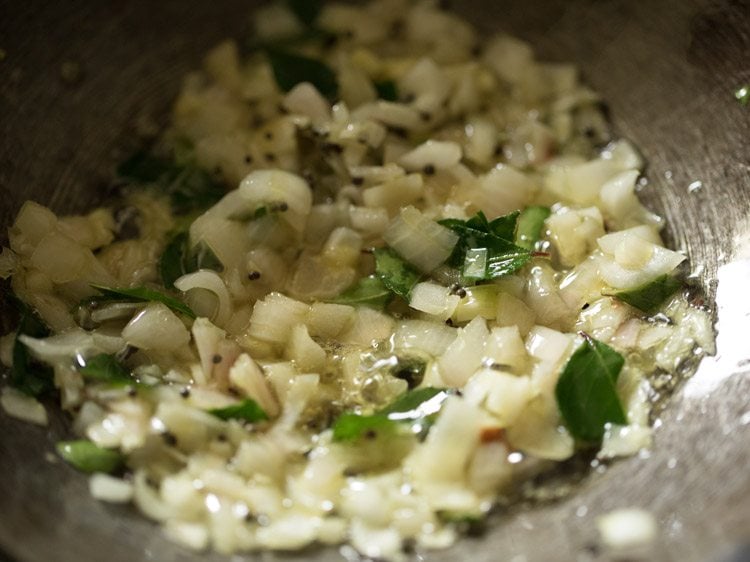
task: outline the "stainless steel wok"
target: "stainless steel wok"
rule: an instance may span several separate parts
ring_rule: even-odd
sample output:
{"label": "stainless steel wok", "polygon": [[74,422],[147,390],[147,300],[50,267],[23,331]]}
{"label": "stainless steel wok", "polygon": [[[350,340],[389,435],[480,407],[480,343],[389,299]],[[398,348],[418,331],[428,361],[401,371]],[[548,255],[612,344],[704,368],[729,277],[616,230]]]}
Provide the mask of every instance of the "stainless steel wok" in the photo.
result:
{"label": "stainless steel wok", "polygon": [[[688,252],[696,281],[719,317],[719,357],[703,364],[696,375],[668,401],[650,455],[618,461],[602,473],[593,472],[572,495],[555,503],[497,514],[484,537],[462,540],[452,549],[428,554],[426,560],[608,560],[608,555],[595,548],[595,516],[617,507],[640,506],[657,514],[660,537],[644,559],[690,561],[749,560],[750,522],[750,322],[748,250],[742,246],[750,208],[750,108],[735,101],[733,91],[750,81],[750,3],[746,0],[507,0],[455,2],[454,7],[487,32],[503,28],[532,41],[543,58],[577,62],[589,83],[608,100],[615,128],[638,145],[647,157],[649,184],[641,194],[652,208],[667,217],[669,243]],[[202,53],[219,39],[244,33],[251,3],[244,0],[92,2],[88,0],[57,2],[1,0],[0,5],[0,193],[0,225],[3,233],[23,200],[33,198],[61,212],[80,210],[107,196],[114,164],[134,143],[137,120],[164,115],[184,73],[198,64]],[[157,527],[127,507],[112,507],[89,498],[86,478],[53,458],[53,444],[67,434],[67,418],[58,412],[45,430],[0,415],[0,548],[13,560],[46,562],[228,560],[217,554],[195,555],[165,541]],[[297,555],[261,555],[242,557],[248,560],[341,560],[336,549],[317,549]],[[11,329],[4,314],[4,331]]]}

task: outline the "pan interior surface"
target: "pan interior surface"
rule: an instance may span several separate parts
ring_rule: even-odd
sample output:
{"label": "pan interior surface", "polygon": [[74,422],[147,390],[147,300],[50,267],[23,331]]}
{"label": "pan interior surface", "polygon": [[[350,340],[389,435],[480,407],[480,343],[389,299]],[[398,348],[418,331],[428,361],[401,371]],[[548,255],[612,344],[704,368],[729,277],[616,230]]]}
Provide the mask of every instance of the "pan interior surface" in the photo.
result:
{"label": "pan interior surface", "polygon": [[[749,305],[741,280],[749,278],[747,238],[750,203],[750,109],[736,102],[733,91],[750,82],[747,54],[750,50],[750,7],[746,0],[664,0],[648,3],[539,0],[533,3],[511,0],[504,2],[477,1],[461,3],[454,8],[484,31],[505,30],[533,43],[540,58],[573,62],[581,68],[585,79],[608,102],[616,131],[639,147],[647,158],[649,182],[640,196],[667,220],[669,245],[689,254],[694,280],[717,307],[720,358],[707,360],[690,381],[679,389],[663,411],[651,453],[617,462],[587,479],[574,494],[556,502],[495,516],[485,537],[461,540],[453,549],[428,553],[427,560],[451,560],[460,555],[477,560],[597,560],[595,517],[618,507],[640,506],[655,514],[661,531],[648,560],[721,560],[750,539],[750,476],[744,468],[750,464],[747,366],[750,355],[730,334],[747,334]],[[114,6],[75,0],[59,5],[34,1],[6,6],[0,26],[0,46],[6,54],[0,62],[0,119],[4,133],[0,139],[0,231],[4,233],[24,199],[34,199],[62,213],[86,209],[110,195],[113,165],[133,148],[139,123],[162,119],[179,87],[181,76],[199,64],[202,54],[220,39],[246,34],[250,3],[228,0],[217,3],[138,0]],[[218,554],[191,554],[168,542],[154,525],[129,508],[101,504],[89,496],[86,478],[54,460],[54,443],[68,435],[64,414],[50,407],[51,425],[44,430],[0,415],[4,429],[0,441],[0,547],[16,560],[98,560],[106,553],[111,562],[147,559],[162,561],[228,559]],[[264,554],[263,560],[326,560],[342,558],[335,550],[318,549],[295,556]],[[3,334],[12,328],[8,313],[3,315]]]}

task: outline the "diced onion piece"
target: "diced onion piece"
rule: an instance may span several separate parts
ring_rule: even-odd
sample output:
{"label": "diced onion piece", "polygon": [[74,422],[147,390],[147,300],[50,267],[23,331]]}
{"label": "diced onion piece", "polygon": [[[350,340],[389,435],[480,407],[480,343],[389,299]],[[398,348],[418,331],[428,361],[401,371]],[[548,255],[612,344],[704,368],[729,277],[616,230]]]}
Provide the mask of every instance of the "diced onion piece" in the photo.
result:
{"label": "diced onion piece", "polygon": [[525,336],[535,323],[536,315],[533,310],[526,305],[523,301],[508,293],[504,292],[499,292],[496,298],[497,311],[496,318],[496,322],[498,326],[516,326],[521,335]]}
{"label": "diced onion piece", "polygon": [[348,107],[355,108],[365,103],[372,102],[377,99],[377,93],[372,82],[364,71],[345,59],[340,65],[338,75],[338,81],[341,98],[347,105]]}
{"label": "diced onion piece", "polygon": [[484,364],[491,362],[516,373],[525,373],[528,366],[529,360],[524,343],[521,337],[518,327],[514,325],[506,327],[496,327],[492,329],[487,340],[485,351]]}
{"label": "diced onion piece", "polygon": [[206,549],[209,543],[209,532],[206,526],[201,523],[183,521],[176,519],[171,519],[165,522],[164,531],[166,536],[171,540],[181,545],[196,551],[201,551]]}
{"label": "diced onion piece", "polygon": [[549,230],[552,242],[561,263],[567,267],[572,267],[583,261],[596,246],[597,239],[604,236],[604,225],[601,213],[597,207],[588,207],[590,208],[578,209],[562,208],[547,218],[545,224]]}
{"label": "diced onion piece", "polygon": [[485,175],[481,176],[477,184],[469,190],[468,197],[476,207],[484,212],[490,220],[497,217],[525,207],[530,204],[537,187],[533,180],[519,171],[507,165],[498,165]]}
{"label": "diced onion piece", "polygon": [[541,323],[557,329],[568,330],[572,325],[575,315],[575,311],[571,310],[560,295],[555,278],[556,273],[549,264],[541,262],[532,267],[527,282],[526,296],[525,301],[535,313]]}
{"label": "diced onion piece", "polygon": [[642,170],[644,163],[643,158],[633,144],[626,139],[620,139],[608,145],[602,153],[602,158],[613,160],[622,170]]}
{"label": "diced onion piece", "polygon": [[201,371],[203,378],[196,381],[201,384],[205,384],[213,379],[212,375],[214,366],[213,359],[217,352],[220,342],[225,339],[226,333],[222,329],[217,327],[206,318],[199,317],[193,323],[191,330],[201,363]]}
{"label": "diced onion piece", "polygon": [[280,215],[290,226],[299,232],[303,231],[312,205],[312,192],[306,181],[300,177],[292,173],[279,170],[257,170],[245,177],[240,184],[239,189],[246,206],[257,207],[268,204],[286,203],[288,209]]}
{"label": "diced onion piece", "polygon": [[533,50],[527,43],[505,34],[498,34],[489,42],[484,51],[484,60],[499,77],[510,83],[518,83],[528,71],[528,68],[534,64]]}
{"label": "diced onion piece", "polygon": [[19,335],[19,341],[29,348],[35,357],[49,364],[54,364],[61,361],[68,361],[72,357],[93,355],[99,353],[107,353],[112,354],[121,351],[125,346],[125,340],[119,337],[95,337],[94,333],[87,332],[79,328],[74,329],[45,338],[33,338],[24,334]]}
{"label": "diced onion piece", "polygon": [[111,503],[127,503],[133,498],[133,486],[131,483],[119,478],[114,477],[104,473],[94,473],[89,480],[89,489],[92,496],[99,500]]}
{"label": "diced onion piece", "polygon": [[216,204],[191,223],[190,227],[189,238],[194,243],[201,241],[209,247],[226,268],[238,267],[242,263],[249,248],[246,225],[239,221],[228,218],[244,211],[247,204],[239,190],[235,190],[228,193]]}
{"label": "diced onion piece", "polygon": [[414,453],[405,461],[415,482],[425,485],[458,482],[462,481],[467,464],[478,443],[482,419],[482,414],[476,406],[461,398],[451,396],[444,403],[440,415],[423,444],[415,449]]}
{"label": "diced onion piece", "polygon": [[353,206],[350,209],[350,215],[352,228],[368,235],[378,235],[383,233],[386,229],[389,223],[389,219],[387,211],[382,208],[376,208]]}
{"label": "diced onion piece", "polygon": [[589,306],[579,314],[579,318],[575,325],[575,331],[579,332],[583,331],[596,339],[605,343],[609,343],[619,328],[631,316],[631,309],[618,300],[605,297],[591,301]]}
{"label": "diced onion piece", "polygon": [[43,238],[56,229],[58,220],[55,214],[49,209],[33,201],[26,201],[21,207],[13,225],[8,232],[11,249],[17,254],[24,256],[31,255],[35,248]]}
{"label": "diced onion piece", "polygon": [[351,326],[355,315],[355,309],[351,306],[340,304],[315,302],[311,306],[306,322],[310,335],[331,339],[336,337]]}
{"label": "diced onion piece", "polygon": [[617,175],[605,183],[601,188],[600,197],[602,209],[612,223],[619,228],[627,228],[645,223],[659,227],[664,221],[657,215],[651,213],[642,205],[635,192],[635,186],[640,173],[636,170],[628,170]]}
{"label": "diced onion piece", "polygon": [[393,334],[393,344],[396,349],[414,349],[426,352],[434,357],[441,356],[455,339],[458,331],[440,322],[410,319],[402,322]]}
{"label": "diced onion piece", "polygon": [[658,532],[657,522],[652,514],[639,508],[620,508],[597,518],[596,525],[604,545],[614,549],[624,549],[647,545],[655,540]]}
{"label": "diced onion piece", "polygon": [[464,129],[467,139],[464,150],[467,159],[483,166],[489,165],[494,154],[497,144],[498,132],[495,126],[490,120],[483,118],[475,118],[468,121]]}
{"label": "diced onion piece", "polygon": [[628,289],[637,287],[645,284],[664,274],[672,272],[681,262],[685,260],[685,256],[644,239],[643,233],[649,231],[639,227],[601,237],[598,241],[600,248],[612,258],[603,260],[600,265],[600,274],[603,281],[615,289]]}
{"label": "diced onion piece", "polygon": [[232,303],[230,294],[223,280],[216,272],[209,270],[200,270],[195,272],[186,274],[174,281],[174,285],[179,291],[188,292],[195,289],[203,289],[209,291],[215,295],[217,300],[217,305],[211,317],[212,322],[221,327],[225,326],[232,314]]}
{"label": "diced onion piece", "polygon": [[125,327],[122,332],[122,336],[128,344],[146,350],[154,350],[173,351],[188,345],[190,338],[189,332],[180,318],[165,305],[161,303],[151,303],[134,317]]}
{"label": "diced onion piece", "polygon": [[429,167],[438,170],[452,167],[460,161],[462,156],[462,149],[457,143],[446,141],[438,141],[428,140],[405,154],[399,159],[399,163],[408,171],[421,171]]}
{"label": "diced onion piece", "polygon": [[560,165],[551,167],[545,178],[545,185],[551,192],[565,201],[584,206],[596,204],[602,187],[609,180],[622,171],[618,165],[611,160],[596,159],[583,163],[568,165]]}
{"label": "diced onion piece", "polygon": [[274,520],[269,524],[258,528],[257,537],[260,545],[266,548],[273,549],[295,550],[304,547],[315,540],[317,528],[319,524],[319,518],[312,517],[300,514],[290,514]]}
{"label": "diced onion piece", "polygon": [[448,386],[459,388],[463,386],[472,374],[480,367],[487,337],[489,333],[484,318],[477,317],[465,327],[460,329],[457,337],[446,350],[439,360],[440,371],[443,379]]}
{"label": "diced onion piece", "polygon": [[387,101],[378,100],[377,102],[363,104],[352,113],[352,121],[359,121],[371,119],[389,126],[412,130],[420,128],[423,124],[417,111],[406,105]]}
{"label": "diced onion piece", "polygon": [[287,93],[282,102],[283,106],[290,112],[307,116],[316,124],[324,122],[330,119],[330,105],[310,82],[303,82],[298,84]]}
{"label": "diced onion piece", "polygon": [[560,461],[570,458],[574,452],[574,440],[567,430],[560,424],[560,415],[554,398],[549,395],[542,395],[531,399],[514,421],[513,425],[508,428],[506,435],[511,446],[523,452],[539,458]]}
{"label": "diced onion piece", "polygon": [[342,343],[354,345],[368,346],[373,344],[390,336],[393,330],[394,320],[388,315],[366,307],[357,307],[355,313],[354,321],[349,329],[340,335]]}
{"label": "diced onion piece", "polygon": [[335,250],[329,252],[330,259],[326,259],[326,255],[312,255],[308,253],[301,255],[296,264],[296,268],[288,285],[288,291],[292,296],[306,300],[321,300],[330,299],[338,295],[355,282],[356,272],[354,267],[340,262],[336,263],[335,258],[352,259],[352,255],[348,249],[341,248],[341,253]]}
{"label": "diced onion piece", "polygon": [[270,294],[265,299],[255,302],[247,334],[262,341],[277,344],[285,344],[289,336],[292,326],[303,322],[310,307],[304,303],[275,292]]}
{"label": "diced onion piece", "polygon": [[434,113],[441,109],[442,104],[448,97],[450,93],[450,82],[444,70],[431,58],[423,57],[414,64],[400,79],[398,83],[399,92],[405,92],[412,95],[415,99],[411,105],[423,113]]}
{"label": "diced onion piece", "polygon": [[161,498],[157,490],[152,487],[148,476],[145,469],[140,469],[135,472],[133,476],[133,489],[134,491],[133,500],[138,509],[148,517],[156,521],[165,522],[176,515],[175,510],[164,501]]}
{"label": "diced onion piece", "polygon": [[[193,452],[204,446],[208,440],[223,430],[225,422],[207,412],[192,407],[182,402],[167,402],[163,401],[158,404],[154,418],[176,437],[181,449],[185,451]],[[153,418],[150,423],[154,424]]]}
{"label": "diced onion piece", "polygon": [[477,317],[481,317],[489,320],[496,318],[497,312],[499,286],[492,284],[478,285],[465,288],[466,296],[460,299],[452,315],[452,320],[457,323],[464,323]]}
{"label": "diced onion piece", "polygon": [[427,281],[416,284],[413,288],[410,294],[410,306],[416,310],[432,315],[436,316],[444,320],[450,317],[455,309],[460,299],[457,295],[452,294],[449,288],[433,282]]}
{"label": "diced onion piece", "polygon": [[362,237],[355,231],[346,227],[337,227],[329,236],[321,253],[327,261],[338,266],[356,266],[359,260],[362,248]]}
{"label": "diced onion piece", "polygon": [[506,427],[514,423],[533,396],[531,381],[528,377],[519,377],[493,369],[486,368],[479,371],[470,378],[464,389],[464,394],[467,400],[477,403],[484,402],[484,407],[496,417],[501,427]]}
{"label": "diced onion piece", "polygon": [[604,435],[601,449],[597,455],[600,458],[613,458],[621,456],[629,456],[635,454],[639,451],[650,447],[652,439],[652,432],[650,427],[635,425],[620,426],[615,424],[607,424]]}
{"label": "diced onion piece", "polygon": [[400,207],[410,204],[419,198],[423,192],[423,179],[421,174],[410,174],[384,183],[367,188],[362,193],[362,197],[364,204],[368,207],[385,207],[392,214],[396,212]]}
{"label": "diced onion piece", "polygon": [[658,232],[653,227],[646,225],[641,225],[620,231],[611,233],[601,237],[597,241],[598,246],[605,254],[614,255],[620,245],[633,237],[637,237],[656,245],[662,245]]}
{"label": "diced onion piece", "polygon": [[424,272],[429,273],[443,263],[450,255],[459,237],[449,229],[428,218],[412,205],[401,210],[399,216],[393,220],[383,235],[384,240],[405,259]]}
{"label": "diced onion piece", "polygon": [[255,400],[269,416],[276,416],[279,412],[279,405],[268,384],[262,371],[255,361],[247,354],[242,353],[236,360],[229,371],[229,379],[232,384],[243,391],[249,397]]}
{"label": "diced onion piece", "polygon": [[363,555],[372,559],[393,559],[402,553],[402,540],[399,534],[395,529],[386,527],[384,528],[370,527],[356,518],[351,525],[350,530],[350,539],[353,546]]}
{"label": "diced onion piece", "polygon": [[292,328],[291,336],[287,345],[286,351],[288,358],[295,362],[299,369],[304,371],[313,373],[318,372],[324,367],[326,359],[326,354],[322,347],[311,338],[305,325],[299,324]]}
{"label": "diced onion piece", "polygon": [[34,398],[14,389],[15,388],[7,387],[2,390],[0,398],[0,404],[7,415],[11,417],[38,425],[45,426],[48,424],[47,412],[42,404]]}
{"label": "diced onion piece", "polygon": [[47,275],[54,283],[65,283],[81,279],[90,282],[104,284],[112,284],[113,279],[96,258],[90,250],[62,233],[53,231],[39,241],[30,259],[30,264]]}
{"label": "diced onion piece", "polygon": [[508,460],[508,448],[501,440],[484,444],[477,449],[468,468],[467,478],[469,486],[479,494],[493,494],[507,486],[512,482],[513,472],[512,464]]}

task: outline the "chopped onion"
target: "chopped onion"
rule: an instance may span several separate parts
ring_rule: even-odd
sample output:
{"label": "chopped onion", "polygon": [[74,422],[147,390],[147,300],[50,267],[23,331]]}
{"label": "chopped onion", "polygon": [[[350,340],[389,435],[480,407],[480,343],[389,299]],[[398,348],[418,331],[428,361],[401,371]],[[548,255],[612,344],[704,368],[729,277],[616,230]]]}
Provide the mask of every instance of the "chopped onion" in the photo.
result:
{"label": "chopped onion", "polygon": [[480,177],[479,181],[470,190],[467,194],[469,200],[486,214],[489,219],[493,219],[497,217],[525,207],[530,204],[533,196],[537,189],[536,184],[529,177],[507,165],[498,165],[488,173]]}
{"label": "chopped onion", "polygon": [[295,174],[279,170],[257,170],[245,177],[240,184],[239,190],[245,205],[258,207],[262,205],[284,203],[289,207],[281,215],[286,222],[298,232],[303,231],[312,205],[312,192],[306,181]]}
{"label": "chopped onion", "polygon": [[408,261],[424,272],[429,273],[443,263],[450,255],[459,238],[454,232],[430,219],[411,205],[401,210],[397,218],[393,220],[383,235],[384,240],[397,252]]}
{"label": "chopped onion", "polygon": [[415,201],[423,194],[423,179],[421,174],[409,174],[409,175],[397,178],[390,181],[367,188],[362,193],[362,197],[364,204],[368,207],[385,207],[391,214],[395,213],[398,209]]}
{"label": "chopped onion", "polygon": [[281,294],[275,292],[268,295],[264,300],[258,301],[254,306],[247,334],[267,343],[285,344],[289,336],[292,326],[303,322],[309,308],[305,303],[292,299]]}
{"label": "chopped onion", "polygon": [[441,322],[435,322],[423,320],[405,320],[397,328],[393,336],[393,344],[395,349],[400,350],[416,349],[425,352],[434,357],[442,355],[456,338],[457,330],[448,326]]}
{"label": "chopped onion", "polygon": [[459,329],[457,338],[451,344],[440,358],[439,363],[441,374],[447,386],[461,388],[472,374],[479,368],[481,364],[488,332],[485,320],[481,317],[477,317],[464,328]]}
{"label": "chopped onion", "polygon": [[451,294],[450,288],[429,281],[416,284],[413,288],[410,294],[410,300],[409,305],[415,309],[437,317],[444,320],[450,317],[453,313],[460,299],[457,295]]}
{"label": "chopped onion", "polygon": [[304,115],[310,118],[314,124],[322,123],[330,119],[330,105],[314,86],[308,82],[301,82],[286,94],[282,103],[285,108],[292,113],[296,113]]}
{"label": "chopped onion", "polygon": [[402,156],[398,161],[407,171],[420,171],[430,167],[436,170],[448,168],[456,164],[461,160],[462,154],[462,149],[457,143],[445,141],[436,141],[428,140]]}
{"label": "chopped onion", "polygon": [[102,473],[94,473],[89,480],[89,489],[92,496],[97,499],[111,503],[127,503],[133,498],[133,485],[125,480]]}
{"label": "chopped onion", "polygon": [[322,347],[311,338],[305,325],[299,324],[292,328],[291,336],[287,345],[286,352],[287,356],[297,365],[306,372],[316,373],[323,369],[326,361],[326,354]]}
{"label": "chopped onion", "polygon": [[237,359],[232,366],[229,372],[229,379],[233,385],[244,391],[247,396],[254,399],[269,416],[276,416],[279,412],[279,404],[268,385],[262,371],[255,361],[248,355],[243,353]]}
{"label": "chopped onion", "polygon": [[652,432],[650,427],[635,425],[622,426],[613,424],[607,424],[605,431],[601,449],[597,455],[600,458],[612,458],[620,456],[629,456],[634,454],[643,449],[650,447],[652,439]]}
{"label": "chopped onion", "polygon": [[11,417],[38,425],[45,426],[48,424],[47,412],[42,404],[34,398],[16,390],[10,387],[4,387],[0,399],[0,404],[7,415]]}
{"label": "chopped onion", "polygon": [[416,447],[413,454],[405,461],[417,485],[428,486],[443,483],[462,481],[468,462],[478,443],[482,419],[481,411],[466,400],[451,396],[444,403],[440,415],[424,443]]}
{"label": "chopped onion", "polygon": [[118,337],[101,337],[101,333],[95,336],[93,332],[87,332],[79,328],[75,328],[69,331],[45,338],[37,339],[23,334],[19,335],[19,341],[28,347],[34,356],[43,361],[50,364],[61,362],[69,363],[70,359],[80,356],[84,357],[100,353],[112,354],[121,351],[126,345],[125,339]]}
{"label": "chopped onion", "polygon": [[649,544],[655,540],[658,532],[657,523],[652,514],[639,508],[620,508],[597,518],[596,525],[603,542],[607,546],[614,549],[625,549]]}
{"label": "chopped onion", "polygon": [[140,312],[123,328],[122,335],[125,341],[132,346],[147,350],[153,350],[174,351],[180,348],[187,346],[190,340],[190,334],[180,318],[165,305],[161,303],[151,303]]}
{"label": "chopped onion", "polygon": [[174,282],[174,286],[179,290],[184,292],[188,292],[192,290],[203,289],[209,291],[215,295],[217,300],[217,305],[213,314],[210,315],[213,322],[217,325],[221,327],[225,326],[232,314],[232,303],[230,294],[222,278],[215,271],[202,269],[198,271],[184,275],[179,278]]}

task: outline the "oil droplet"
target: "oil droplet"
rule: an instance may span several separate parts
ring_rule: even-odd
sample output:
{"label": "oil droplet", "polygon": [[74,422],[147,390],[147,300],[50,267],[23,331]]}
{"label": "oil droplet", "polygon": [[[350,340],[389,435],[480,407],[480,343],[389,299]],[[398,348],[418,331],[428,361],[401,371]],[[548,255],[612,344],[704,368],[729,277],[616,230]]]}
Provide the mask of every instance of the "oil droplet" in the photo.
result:
{"label": "oil droplet", "polygon": [[670,469],[674,469],[676,467],[677,463],[677,459],[675,458],[670,458],[667,463],[667,467]]}
{"label": "oil droplet", "polygon": [[750,411],[748,411],[741,416],[740,420],[740,424],[742,425],[746,425],[750,424]]}
{"label": "oil droplet", "polygon": [[580,517],[581,518],[586,516],[588,512],[588,507],[584,505],[580,505],[576,510],[576,516]]}
{"label": "oil droplet", "polygon": [[702,181],[698,180],[697,180],[695,181],[694,181],[689,184],[687,189],[688,193],[695,193],[700,191],[703,189],[703,185]]}
{"label": "oil droplet", "polygon": [[507,459],[510,464],[516,464],[522,461],[524,457],[522,453],[518,452],[513,452],[508,455]]}

